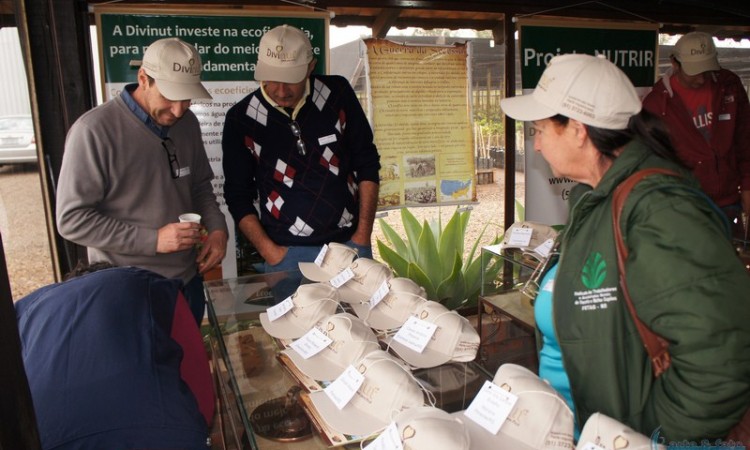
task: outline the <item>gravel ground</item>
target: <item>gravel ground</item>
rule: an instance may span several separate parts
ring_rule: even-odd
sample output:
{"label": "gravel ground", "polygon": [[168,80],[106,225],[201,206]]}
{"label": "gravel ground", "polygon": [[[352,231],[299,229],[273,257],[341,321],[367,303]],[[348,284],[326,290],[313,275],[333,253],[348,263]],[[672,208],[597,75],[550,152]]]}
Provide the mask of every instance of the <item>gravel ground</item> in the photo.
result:
{"label": "gravel ground", "polygon": [[[13,299],[17,300],[38,288],[54,281],[38,171],[35,167],[19,166],[1,166],[0,171],[0,228],[11,284]],[[502,188],[504,181],[504,172],[500,169],[494,169],[494,183],[477,186],[478,204],[473,205],[469,226],[466,237],[467,253],[473,242],[477,240],[485,224],[490,223],[480,243],[485,244],[492,240],[495,235],[502,232],[503,217],[502,204]],[[455,210],[455,206],[410,208],[418,220],[436,220],[439,214],[445,224]],[[390,210],[384,220],[398,232],[404,234],[399,210]],[[523,173],[516,173],[516,198],[523,199],[524,192]],[[376,220],[373,239],[385,240]],[[374,257],[378,258],[376,245]]]}

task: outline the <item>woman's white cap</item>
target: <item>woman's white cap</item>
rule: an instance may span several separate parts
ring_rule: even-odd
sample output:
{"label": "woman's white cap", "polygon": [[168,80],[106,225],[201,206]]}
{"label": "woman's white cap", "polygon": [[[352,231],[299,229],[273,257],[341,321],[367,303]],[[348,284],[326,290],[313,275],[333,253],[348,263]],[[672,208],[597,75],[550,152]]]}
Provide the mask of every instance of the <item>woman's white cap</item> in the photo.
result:
{"label": "woman's white cap", "polygon": [[542,75],[533,93],[501,100],[501,107],[504,113],[517,120],[528,121],[542,120],[559,114],[598,128],[617,130],[627,129],[630,118],[641,111],[641,101],[633,85],[626,75],[616,66],[605,58],[582,54],[564,54],[552,58]]}

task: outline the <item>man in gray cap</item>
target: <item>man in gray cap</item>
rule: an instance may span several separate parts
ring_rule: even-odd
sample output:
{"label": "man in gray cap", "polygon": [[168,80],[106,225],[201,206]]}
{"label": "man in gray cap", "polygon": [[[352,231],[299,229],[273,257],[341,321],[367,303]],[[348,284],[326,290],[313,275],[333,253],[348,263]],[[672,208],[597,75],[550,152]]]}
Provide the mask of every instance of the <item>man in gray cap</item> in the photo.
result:
{"label": "man in gray cap", "polygon": [[[137,83],[126,85],[120,96],[83,114],[68,131],[57,193],[57,227],[64,238],[87,247],[89,262],[108,261],[117,266],[135,266],[147,269],[169,278],[181,279],[192,312],[198,322],[202,321],[206,309],[201,275],[220,264],[226,252],[227,228],[212,188],[213,173],[205,153],[199,122],[189,108],[192,99],[212,98],[201,82],[201,58],[194,47],[176,38],[157,40],[147,48],[137,75]],[[208,234],[202,238],[201,223],[179,223],[178,217],[184,213],[198,213]]]}
{"label": "man in gray cap", "polygon": [[671,59],[671,67],[655,85],[653,89],[644,100],[643,105],[647,111],[662,117],[669,129],[671,139],[681,161],[690,168],[700,182],[702,188],[739,228],[741,213],[750,214],[750,107],[747,94],[739,77],[731,71],[721,68],[718,62],[716,49],[712,36],[702,32],[692,32],[684,35],[676,42]]}
{"label": "man in gray cap", "polygon": [[287,25],[282,25],[269,30],[260,41],[255,77],[261,86],[227,111],[222,142],[225,180],[224,195],[230,212],[239,228],[264,258],[266,271],[296,270],[299,262],[313,262],[323,245],[333,242],[343,243],[357,249],[360,256],[371,257],[371,234],[377,202],[380,164],[370,125],[352,88],[344,77],[312,74],[316,63],[310,41],[303,30]]}

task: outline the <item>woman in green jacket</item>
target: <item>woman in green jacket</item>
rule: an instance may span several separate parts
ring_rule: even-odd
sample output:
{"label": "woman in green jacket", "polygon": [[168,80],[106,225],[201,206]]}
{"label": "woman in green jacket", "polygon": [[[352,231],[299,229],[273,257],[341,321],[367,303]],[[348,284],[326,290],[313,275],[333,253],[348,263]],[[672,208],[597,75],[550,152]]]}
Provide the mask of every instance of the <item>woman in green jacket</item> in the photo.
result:
{"label": "woman in green jacket", "polygon": [[[606,59],[585,55],[561,55],[552,59],[532,94],[503,100],[500,107],[512,118],[533,122],[534,144],[556,174],[579,182],[571,192],[568,222],[558,240],[559,257],[546,265],[549,269],[540,279],[534,312],[541,340],[540,374],[567,398],[580,427],[592,413],[602,412],[663,443],[723,439],[750,404],[750,277],[741,265],[728,238],[728,224],[714,204],[699,189],[697,182],[677,163],[669,139],[660,121],[641,109],[640,99],[624,73]],[[667,168],[683,176],[652,175],[637,184],[627,199],[619,225],[630,254],[625,262],[627,283],[638,316],[648,327],[668,341],[672,364],[660,377],[654,377],[650,361],[621,293],[612,221],[612,195],[615,188],[632,173],[652,167]]]}

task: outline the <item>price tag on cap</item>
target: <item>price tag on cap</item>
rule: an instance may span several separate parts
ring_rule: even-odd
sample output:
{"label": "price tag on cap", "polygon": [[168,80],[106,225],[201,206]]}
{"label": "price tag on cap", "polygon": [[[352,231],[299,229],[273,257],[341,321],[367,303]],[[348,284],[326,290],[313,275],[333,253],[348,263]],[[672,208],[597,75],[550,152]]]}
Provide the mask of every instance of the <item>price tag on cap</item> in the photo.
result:
{"label": "price tag on cap", "polygon": [[507,243],[508,246],[527,247],[530,243],[532,237],[533,229],[531,228],[515,228],[511,230],[511,234]]}
{"label": "price tag on cap", "polygon": [[329,398],[337,407],[340,411],[348,404],[364,381],[364,376],[350,364],[345,371],[329,385],[323,390]]}
{"label": "price tag on cap", "polygon": [[390,290],[388,280],[385,280],[379,287],[371,297],[369,301],[369,309],[373,309],[381,300],[387,296]]}
{"label": "price tag on cap", "polygon": [[518,399],[516,395],[489,381],[485,381],[483,386],[464,413],[463,414],[494,435],[497,433],[511,412]]}
{"label": "price tag on cap", "polygon": [[354,278],[354,274],[351,268],[347,267],[347,268],[331,279],[330,283],[333,287],[338,288],[344,285],[348,281],[353,278]]}
{"label": "price tag on cap", "polygon": [[391,422],[379,436],[364,448],[364,450],[403,450],[403,445],[400,438],[397,426],[395,422]]}
{"label": "price tag on cap", "polygon": [[318,353],[331,344],[332,340],[318,329],[317,327],[314,327],[304,335],[290,344],[290,345],[303,359],[307,359]]}
{"label": "price tag on cap", "polygon": [[327,255],[328,248],[328,244],[324,244],[321,249],[314,262],[318,267],[321,267],[323,263],[326,253]]}
{"label": "price tag on cap", "polygon": [[435,332],[437,328],[436,324],[422,320],[414,316],[410,316],[396,334],[393,339],[407,347],[419,353],[423,352]]}
{"label": "price tag on cap", "polygon": [[550,238],[550,239],[545,240],[544,242],[534,249],[534,253],[535,252],[544,258],[548,257],[549,254],[552,249],[554,244],[554,240]]}
{"label": "price tag on cap", "polygon": [[294,304],[292,299],[290,295],[283,301],[276,305],[267,308],[266,312],[270,321],[274,321],[285,314],[290,311],[294,308]]}

